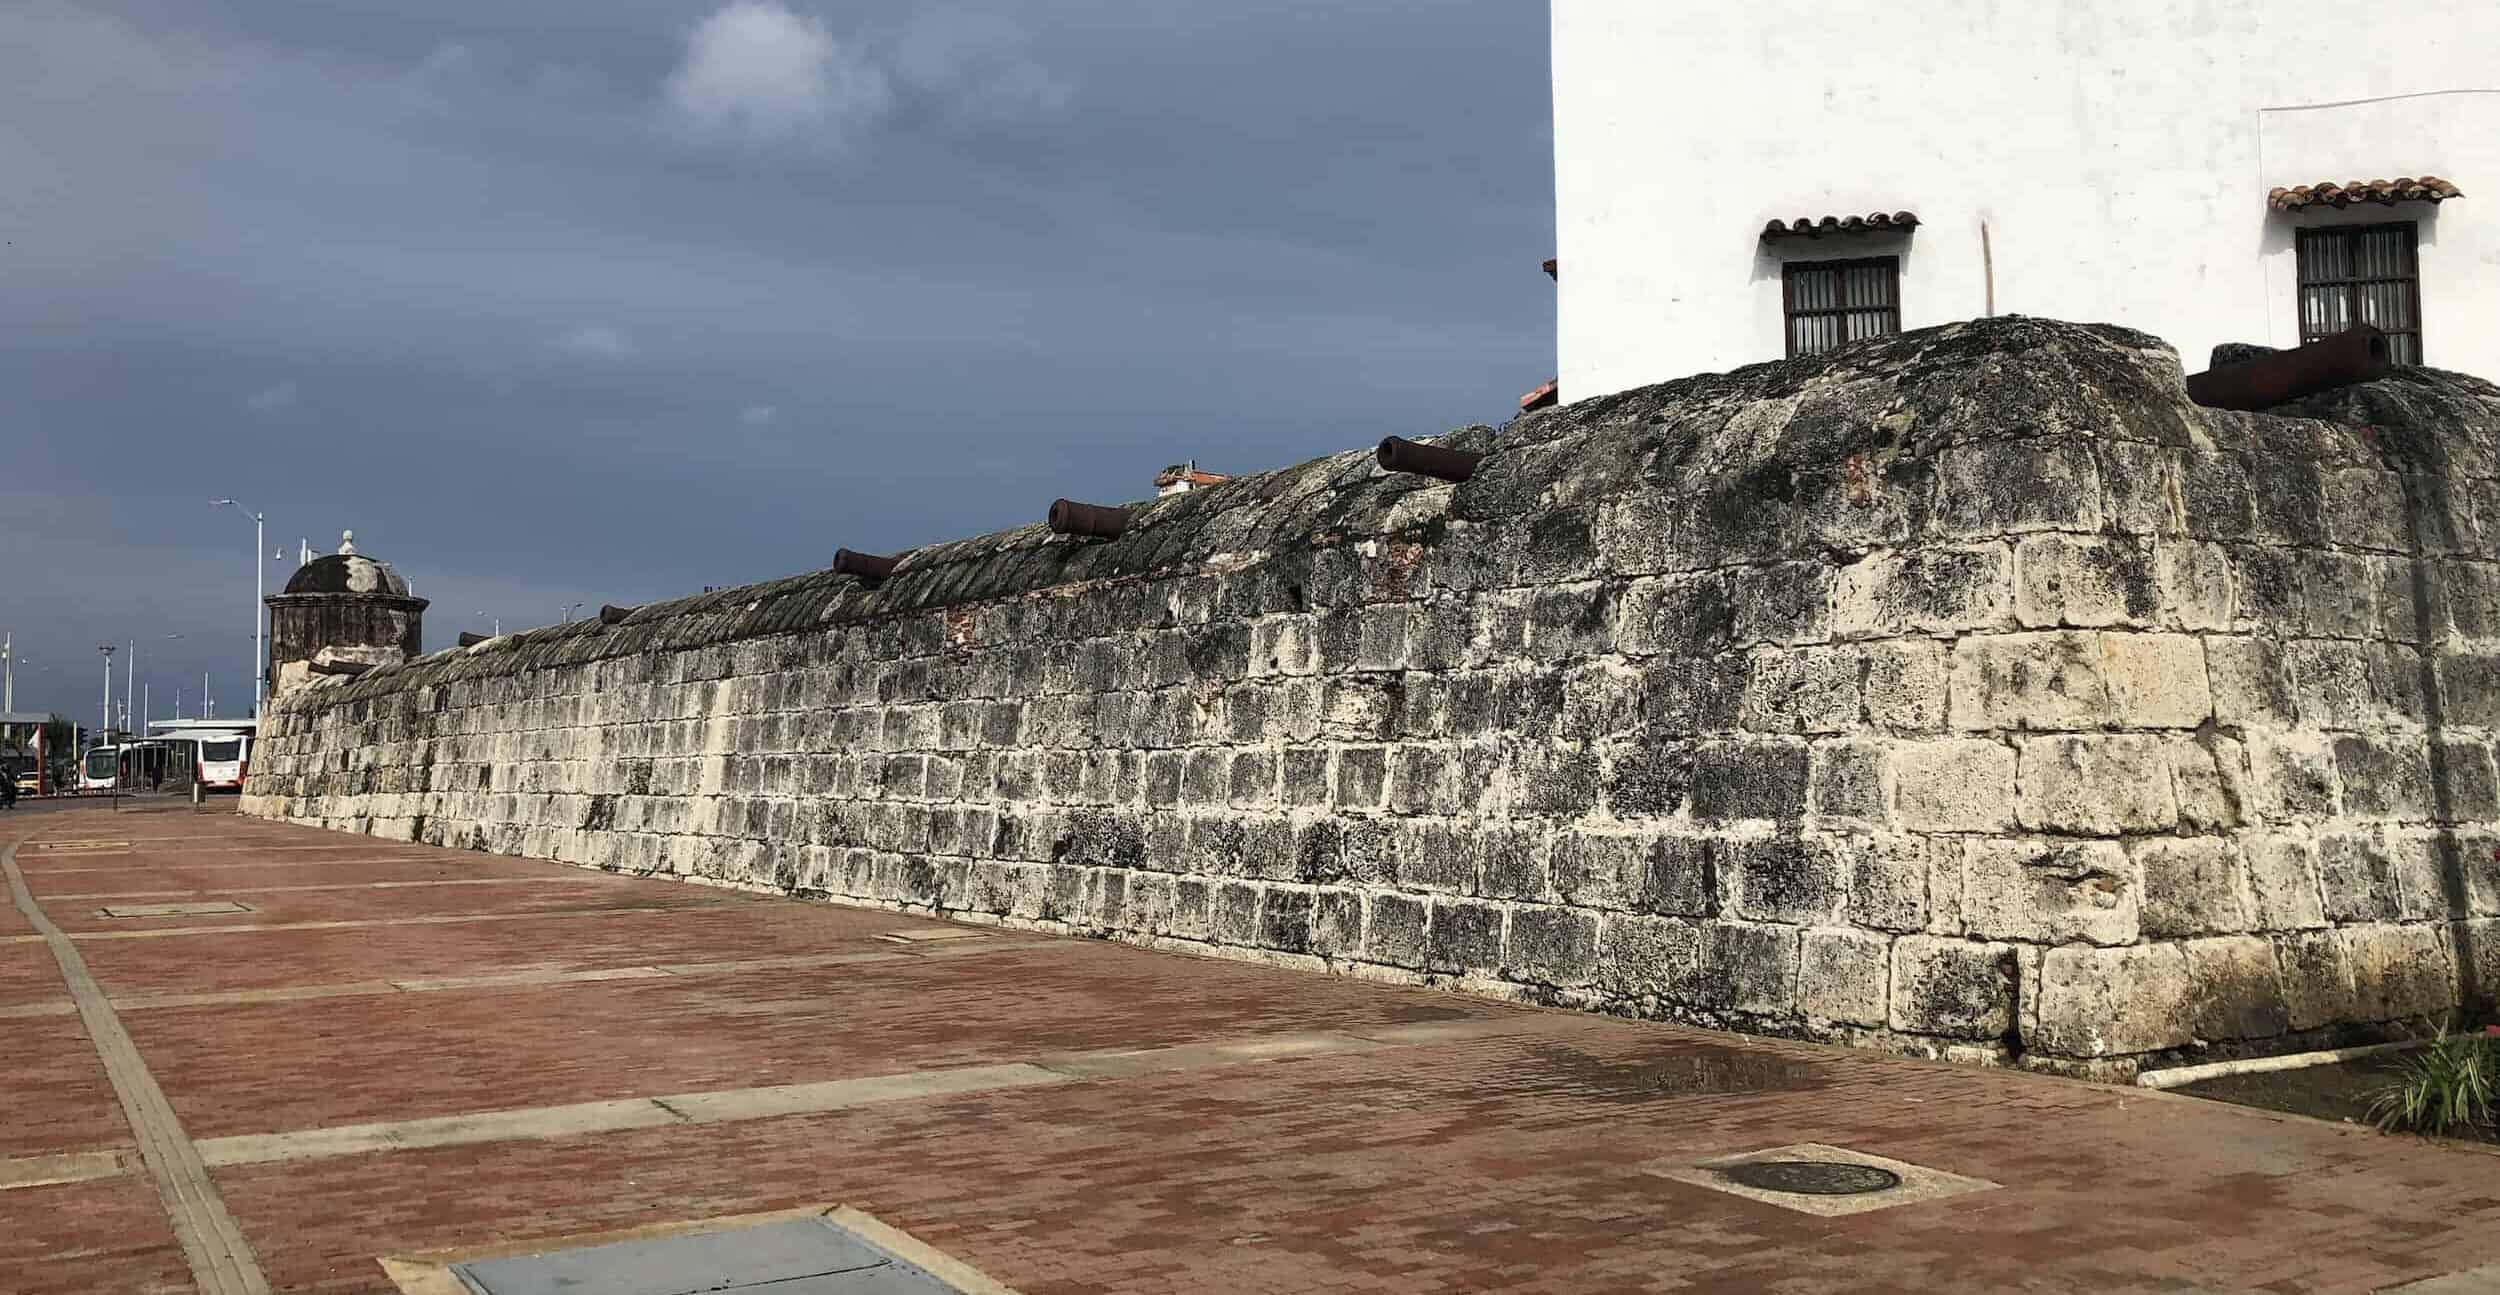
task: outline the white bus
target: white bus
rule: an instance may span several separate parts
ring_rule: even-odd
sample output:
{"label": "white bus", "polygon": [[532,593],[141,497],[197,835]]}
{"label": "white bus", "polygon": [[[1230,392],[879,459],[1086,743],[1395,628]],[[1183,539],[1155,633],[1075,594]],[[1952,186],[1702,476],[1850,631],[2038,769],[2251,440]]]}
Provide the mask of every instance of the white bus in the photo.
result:
{"label": "white bus", "polygon": [[195,775],[204,790],[241,790],[248,765],[250,736],[240,732],[223,733],[203,733],[192,735],[195,745]]}

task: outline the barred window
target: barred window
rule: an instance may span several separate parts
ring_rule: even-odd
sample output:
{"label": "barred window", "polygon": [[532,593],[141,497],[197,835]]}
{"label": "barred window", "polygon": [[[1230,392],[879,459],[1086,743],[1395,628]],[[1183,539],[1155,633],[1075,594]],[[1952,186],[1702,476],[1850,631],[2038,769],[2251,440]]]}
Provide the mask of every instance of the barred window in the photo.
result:
{"label": "barred window", "polygon": [[2399,364],[2422,364],[2421,321],[2415,223],[2309,228],[2296,231],[2301,342],[2313,342],[2366,322],[2387,333],[2392,361]]}
{"label": "barred window", "polygon": [[1899,333],[1898,257],[1884,257],[1813,262],[1789,262],[1784,268],[1784,300],[1788,356],[1804,356],[1824,352],[1846,341]]}

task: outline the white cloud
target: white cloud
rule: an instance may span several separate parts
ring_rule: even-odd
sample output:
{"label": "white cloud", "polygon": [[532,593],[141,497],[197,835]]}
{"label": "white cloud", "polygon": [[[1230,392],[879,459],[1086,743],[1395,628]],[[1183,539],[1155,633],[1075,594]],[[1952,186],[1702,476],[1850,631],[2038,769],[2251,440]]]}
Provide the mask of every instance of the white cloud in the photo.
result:
{"label": "white cloud", "polygon": [[740,415],[740,422],[749,425],[761,425],[769,423],[773,420],[777,412],[776,406],[769,404],[754,404],[745,408]]}
{"label": "white cloud", "polygon": [[835,38],[821,19],[800,15],[774,0],[732,0],[698,24],[688,35],[684,58],[664,83],[666,104],[680,122],[701,135],[764,143],[816,131],[833,143],[882,116],[891,107],[892,93],[885,74],[869,59]]}
{"label": "white cloud", "polygon": [[246,402],[248,408],[257,412],[269,412],[283,409],[293,406],[299,398],[299,390],[293,381],[283,381],[250,395]]}
{"label": "white cloud", "polygon": [[940,101],[943,110],[962,120],[990,122],[1009,122],[1062,117],[1069,107],[1074,86],[1030,56],[1024,31],[1000,15],[941,8],[918,14],[895,47],[893,62],[897,78],[910,89]]}
{"label": "white cloud", "polygon": [[620,357],[632,354],[634,349],[629,339],[620,330],[605,326],[586,326],[577,328],[557,339],[555,345],[559,350],[578,355],[608,358]]}

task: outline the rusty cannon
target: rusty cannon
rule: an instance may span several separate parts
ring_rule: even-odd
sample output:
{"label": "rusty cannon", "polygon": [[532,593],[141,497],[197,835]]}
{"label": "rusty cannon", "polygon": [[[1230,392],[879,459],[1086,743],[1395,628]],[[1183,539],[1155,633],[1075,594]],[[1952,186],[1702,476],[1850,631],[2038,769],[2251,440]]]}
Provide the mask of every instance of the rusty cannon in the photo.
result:
{"label": "rusty cannon", "polygon": [[2384,377],[2391,367],[2390,348],[2385,334],[2375,327],[2363,325],[2293,349],[2278,351],[2188,376],[2185,389],[2193,402],[2208,407],[2247,411],[2261,410],[2317,393]]}
{"label": "rusty cannon", "polygon": [[870,585],[881,582],[893,573],[901,559],[897,556],[884,556],[860,552],[839,547],[835,553],[832,569],[836,574],[851,575]]}
{"label": "rusty cannon", "polygon": [[1062,498],[1053,502],[1048,513],[1048,528],[1055,534],[1105,539],[1118,539],[1127,528],[1130,518],[1130,510],[1125,508],[1086,504]]}
{"label": "rusty cannon", "polygon": [[1381,442],[1376,453],[1378,465],[1385,471],[1416,474],[1454,482],[1470,480],[1484,454],[1389,436]]}

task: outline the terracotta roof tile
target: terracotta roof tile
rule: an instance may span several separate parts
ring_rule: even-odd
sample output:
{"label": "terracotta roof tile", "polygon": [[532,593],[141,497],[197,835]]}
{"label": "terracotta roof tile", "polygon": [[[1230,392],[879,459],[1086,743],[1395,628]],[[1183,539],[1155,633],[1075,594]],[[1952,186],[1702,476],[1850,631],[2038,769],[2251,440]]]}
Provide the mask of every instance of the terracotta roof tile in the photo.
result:
{"label": "terracotta roof tile", "polygon": [[1766,241],[1790,237],[1814,238],[1836,234],[1895,232],[1910,232],[1921,223],[1914,213],[1906,211],[1887,213],[1878,211],[1867,215],[1823,216],[1819,220],[1803,217],[1785,223],[1774,218],[1765,227],[1760,237]]}
{"label": "terracotta roof tile", "polygon": [[2268,195],[2269,206],[2278,211],[2294,211],[2317,205],[2344,208],[2358,202],[2373,202],[2385,205],[2406,201],[2423,201],[2433,203],[2464,196],[2453,183],[2435,176],[2425,175],[2387,180],[2322,181],[2315,184],[2273,188]]}
{"label": "terracotta roof tile", "polygon": [[1548,381],[1522,396],[1518,402],[1520,410],[1526,412],[1544,408],[1558,404],[1558,379]]}

